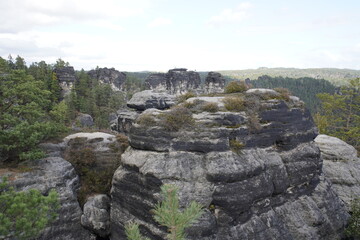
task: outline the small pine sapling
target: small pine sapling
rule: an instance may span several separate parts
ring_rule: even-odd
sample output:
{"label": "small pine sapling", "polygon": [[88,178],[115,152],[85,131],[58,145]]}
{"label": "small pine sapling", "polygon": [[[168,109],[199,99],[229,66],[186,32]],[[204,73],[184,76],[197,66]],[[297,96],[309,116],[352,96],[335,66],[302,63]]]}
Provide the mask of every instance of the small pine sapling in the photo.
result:
{"label": "small pine sapling", "polygon": [[[175,186],[166,184],[161,187],[161,192],[163,200],[156,205],[155,209],[151,210],[154,215],[154,218],[159,224],[168,228],[169,233],[167,236],[167,240],[185,240],[186,238],[185,229],[197,220],[203,213],[202,207],[198,202],[192,201],[188,207],[182,211],[180,211],[179,202],[177,194],[177,189]],[[143,238],[141,235],[137,224],[130,224],[125,227],[125,232],[129,240],[147,240],[147,238]]]}

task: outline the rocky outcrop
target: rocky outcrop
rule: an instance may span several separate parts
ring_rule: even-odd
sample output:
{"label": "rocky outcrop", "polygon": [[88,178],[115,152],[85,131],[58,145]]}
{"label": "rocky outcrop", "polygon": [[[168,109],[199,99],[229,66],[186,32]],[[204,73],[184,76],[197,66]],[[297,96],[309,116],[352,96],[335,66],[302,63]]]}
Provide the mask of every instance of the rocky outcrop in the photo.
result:
{"label": "rocky outcrop", "polygon": [[73,86],[76,80],[76,77],[74,68],[72,66],[68,66],[68,67],[55,68],[54,71],[55,74],[61,88],[62,89],[61,94],[62,97],[66,96],[69,93]]}
{"label": "rocky outcrop", "polygon": [[184,68],[170,69],[167,73],[161,73],[151,74],[145,81],[145,85],[147,89],[158,91],[165,91],[171,94],[177,95],[185,93],[189,91],[196,91],[199,89],[201,82],[200,75],[196,72],[192,71],[188,71]]}
{"label": "rocky outcrop", "polygon": [[214,72],[209,72],[205,80],[205,84],[204,89],[205,93],[209,94],[210,93],[222,93],[224,90],[226,80],[225,79],[220,73]]}
{"label": "rocky outcrop", "polygon": [[323,171],[325,176],[332,184],[333,188],[338,195],[345,204],[350,211],[351,200],[360,196],[360,158],[358,158],[356,149],[350,145],[341,140],[337,138],[325,135],[320,135],[316,137],[315,141],[319,147],[323,158]]}
{"label": "rocky outcrop", "polygon": [[100,194],[95,196],[89,197],[86,202],[83,209],[83,214],[81,217],[81,224],[86,228],[95,233],[99,236],[104,238],[110,234],[110,198],[106,195]]}
{"label": "rocky outcrop", "polygon": [[131,127],[134,123],[136,119],[140,113],[139,112],[127,109],[122,109],[118,111],[117,112],[117,118],[116,120],[111,127],[112,129],[113,130],[127,135],[130,130]]}
{"label": "rocky outcrop", "polygon": [[113,68],[107,69],[109,68],[96,68],[98,69],[91,70],[87,73],[91,78],[96,79],[101,83],[109,84],[113,90],[117,91],[121,91],[124,90],[124,84],[126,80],[126,74],[117,70]]}
{"label": "rocky outcrop", "polygon": [[72,125],[72,129],[76,131],[79,131],[83,129],[84,128],[92,128],[90,127],[94,126],[94,122],[92,116],[88,114],[86,114],[80,113],[76,118],[73,124]]}
{"label": "rocky outcrop", "polygon": [[[47,194],[51,189],[55,189],[58,193],[61,207],[58,212],[58,219],[46,228],[38,239],[45,240],[60,240],[67,239],[71,240],[86,239],[96,239],[95,235],[92,234],[81,226],[80,219],[82,212],[78,202],[76,192],[79,186],[79,180],[72,165],[60,157],[48,157],[43,159],[30,161],[24,164],[26,172],[1,171],[0,177],[6,175],[9,177],[10,183],[17,191],[33,189],[38,189],[43,194]],[[57,148],[54,146],[51,147],[58,149],[62,147]]]}
{"label": "rocky outcrop", "polygon": [[[192,113],[193,124],[176,131],[168,130],[163,118],[174,110],[146,110],[147,117],[152,119],[150,124],[134,124],[129,133],[130,148],[122,155],[122,163],[114,174],[111,195],[112,199],[111,210],[111,240],[125,239],[124,225],[130,221],[139,222],[141,232],[151,239],[164,239],[167,232],[154,221],[150,211],[159,200],[159,193],[161,184],[172,184],[178,187],[180,206],[185,207],[192,199],[205,206],[205,212],[197,224],[188,229],[188,238],[209,240],[222,239],[339,239],[348,217],[345,207],[322,174],[322,162],[319,149],[313,141],[317,134],[317,130],[308,111],[303,109],[295,97],[287,101],[265,98],[250,93],[245,96],[245,102],[253,102],[248,107],[254,108],[255,101],[259,105],[255,116],[253,109],[235,112],[226,111],[223,104],[218,104],[219,112],[201,112],[197,110]],[[183,121],[182,115],[172,115],[172,121]],[[260,127],[254,129],[254,120]],[[217,97],[217,101],[224,101]]]}
{"label": "rocky outcrop", "polygon": [[137,109],[135,110],[143,111],[150,108],[154,108],[162,110],[163,109],[167,109],[174,105],[176,100],[174,95],[170,95],[166,93],[158,93],[151,90],[146,90],[134,94],[131,99],[127,102],[127,106],[130,108]]}

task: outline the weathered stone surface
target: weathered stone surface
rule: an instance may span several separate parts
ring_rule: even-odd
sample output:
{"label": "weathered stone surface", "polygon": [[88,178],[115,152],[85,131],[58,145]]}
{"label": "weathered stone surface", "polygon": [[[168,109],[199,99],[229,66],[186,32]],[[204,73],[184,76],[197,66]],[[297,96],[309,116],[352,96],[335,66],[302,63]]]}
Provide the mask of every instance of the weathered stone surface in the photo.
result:
{"label": "weathered stone surface", "polygon": [[171,94],[176,94],[176,95],[185,93],[189,91],[196,91],[200,86],[201,82],[200,75],[196,72],[192,71],[188,71],[184,68],[178,68],[176,69],[172,69],[165,73],[160,73],[152,74],[145,80],[145,84],[148,89],[158,91],[165,91]]}
{"label": "weathered stone surface", "polygon": [[100,194],[88,198],[83,208],[83,214],[81,217],[81,224],[86,228],[95,233],[101,237],[105,237],[109,235],[110,231],[110,198],[106,195]]}
{"label": "weathered stone surface", "polygon": [[357,153],[355,148],[341,140],[337,138],[325,135],[320,135],[315,138],[315,143],[319,146],[323,160],[323,171],[325,176],[332,184],[335,191],[348,208],[350,209],[351,200],[359,196],[360,196],[360,158],[357,157]]}
{"label": "weathered stone surface", "polygon": [[205,93],[222,93],[224,90],[225,83],[225,79],[220,73],[214,72],[209,72],[205,80],[205,88],[204,86]]}
{"label": "weathered stone surface", "polygon": [[96,68],[98,69],[91,70],[87,73],[91,78],[99,80],[101,84],[102,83],[109,84],[113,90],[117,91],[121,91],[124,90],[124,84],[126,80],[126,74],[117,70],[113,68],[107,69],[109,68]]}
{"label": "weathered stone surface", "polygon": [[89,128],[93,126],[94,124],[94,123],[93,119],[91,115],[87,114],[80,113],[79,116],[77,116],[72,126],[72,129],[76,131],[80,131],[83,128]]}
{"label": "weathered stone surface", "polygon": [[[101,132],[97,132],[89,133],[82,132],[80,133],[73,134],[64,138],[64,142],[66,146],[65,156],[69,160],[72,156],[72,152],[87,149],[91,151],[94,155],[94,161],[91,166],[94,169],[102,170],[111,168],[117,166],[119,163],[120,154],[122,150],[122,147],[116,139],[115,135],[105,133]],[[84,159],[84,161],[89,161],[89,159]]]}
{"label": "weathered stone surface", "polygon": [[72,240],[85,239],[96,240],[95,236],[81,226],[80,219],[82,213],[76,196],[76,192],[79,186],[79,180],[74,169],[70,163],[59,157],[48,157],[44,159],[31,161],[27,162],[26,166],[32,170],[23,173],[7,171],[1,171],[0,177],[7,175],[9,176],[10,184],[20,191],[23,190],[36,189],[40,190],[42,194],[47,194],[51,189],[55,189],[58,192],[60,201],[61,207],[58,213],[59,217],[51,225],[47,227],[38,239],[45,240],[60,240],[67,239]]}
{"label": "weathered stone surface", "polygon": [[69,67],[63,67],[54,69],[54,72],[61,88],[62,90],[61,94],[62,96],[63,97],[67,95],[69,93],[73,86],[76,80],[76,77],[74,68],[71,66],[67,66]]}
{"label": "weathered stone surface", "polygon": [[117,112],[117,118],[111,128],[113,130],[127,135],[130,130],[131,126],[135,123],[136,118],[138,117],[139,113],[135,111],[127,109],[122,109],[118,111]]}
{"label": "weathered stone surface", "polygon": [[[224,240],[241,239],[340,239],[348,217],[345,207],[322,174],[322,162],[319,149],[313,141],[317,133],[309,112],[279,100],[262,101],[257,114],[261,129],[251,129],[248,121],[253,121],[247,112],[194,112],[195,126],[182,129],[176,132],[164,130],[158,117],[169,110],[148,112],[157,123],[153,125],[134,124],[129,133],[130,148],[122,155],[122,164],[115,172],[111,191],[112,203],[110,219],[112,226],[110,238],[114,240],[125,238],[123,225],[129,221],[139,222],[141,232],[151,239],[164,239],[166,232],[153,219],[150,211],[159,199],[160,185],[165,184],[172,184],[178,187],[180,205],[184,207],[192,200],[199,202],[207,209],[199,222],[188,230],[188,239]],[[234,149],[234,140],[238,143]]]}
{"label": "weathered stone surface", "polygon": [[133,95],[131,99],[127,102],[127,107],[135,109],[141,111],[151,108],[161,109],[165,109],[169,108],[174,105],[175,105],[175,96],[164,93],[161,93],[155,92],[151,90],[146,90],[144,91],[138,92]]}

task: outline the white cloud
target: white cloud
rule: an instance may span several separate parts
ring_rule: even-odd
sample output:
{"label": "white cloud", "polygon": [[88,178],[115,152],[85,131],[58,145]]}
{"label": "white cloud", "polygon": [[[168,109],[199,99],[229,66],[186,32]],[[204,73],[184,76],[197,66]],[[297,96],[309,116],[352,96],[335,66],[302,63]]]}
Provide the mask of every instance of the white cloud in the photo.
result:
{"label": "white cloud", "polygon": [[252,7],[251,3],[247,2],[242,2],[244,3],[241,3],[236,7],[232,9],[230,8],[225,9],[219,13],[219,14],[212,17],[210,19],[207,23],[208,25],[213,26],[231,23],[235,23],[240,22],[247,18],[249,15],[248,10]]}
{"label": "white cloud", "polygon": [[40,26],[50,26],[56,24],[100,20],[111,20],[138,15],[142,14],[149,5],[151,0],[134,0],[130,1],[122,0],[104,0],[100,1],[96,0],[78,0],[74,1],[70,0],[58,0],[54,1],[38,0],[12,0],[10,1],[0,1],[0,7],[1,11],[0,20],[0,32],[14,33],[33,29]]}
{"label": "white cloud", "polygon": [[157,18],[150,22],[148,25],[149,28],[154,28],[158,27],[165,26],[172,24],[172,20],[170,19],[160,17],[158,18]]}

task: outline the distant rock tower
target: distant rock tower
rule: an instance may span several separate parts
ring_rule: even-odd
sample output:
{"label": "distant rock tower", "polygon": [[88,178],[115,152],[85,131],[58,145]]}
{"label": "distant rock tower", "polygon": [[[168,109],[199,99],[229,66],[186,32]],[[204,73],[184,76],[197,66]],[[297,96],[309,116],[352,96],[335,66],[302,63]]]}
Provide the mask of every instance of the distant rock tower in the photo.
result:
{"label": "distant rock tower", "polygon": [[71,66],[66,66],[68,67],[63,67],[54,69],[54,73],[55,73],[60,86],[62,90],[61,93],[62,98],[66,96],[69,93],[73,86],[76,79],[75,72],[74,68]]}
{"label": "distant rock tower", "polygon": [[205,85],[204,89],[205,93],[222,93],[224,90],[225,83],[225,79],[220,73],[216,72],[209,72],[205,80]]}
{"label": "distant rock tower", "polygon": [[126,80],[126,74],[117,70],[113,68],[107,69],[109,68],[96,68],[98,69],[88,71],[88,74],[91,78],[99,80],[99,82],[105,84],[109,84],[114,91],[120,91],[124,90],[124,84]]}
{"label": "distant rock tower", "polygon": [[178,95],[190,91],[195,91],[199,90],[201,83],[200,75],[194,71],[189,71],[185,68],[176,68],[170,70],[166,73],[161,73],[151,74],[145,81],[146,88],[151,90],[158,91],[165,91],[170,94]]}

